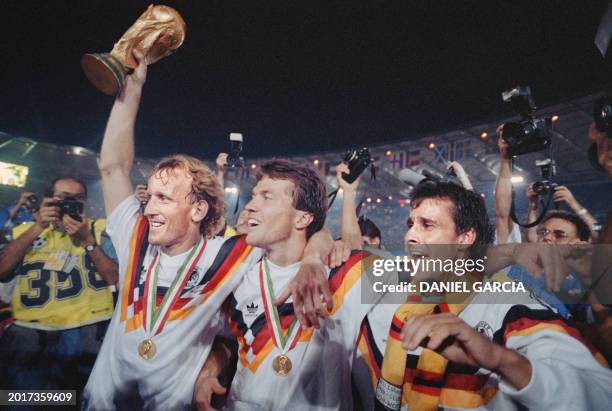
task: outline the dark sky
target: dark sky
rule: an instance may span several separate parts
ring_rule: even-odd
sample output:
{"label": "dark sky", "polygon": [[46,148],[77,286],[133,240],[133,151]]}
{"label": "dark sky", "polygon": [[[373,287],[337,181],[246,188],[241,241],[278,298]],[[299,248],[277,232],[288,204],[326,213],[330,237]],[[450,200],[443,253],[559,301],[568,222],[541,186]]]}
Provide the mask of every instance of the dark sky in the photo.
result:
{"label": "dark sky", "polygon": [[[510,113],[501,101],[500,92],[517,84],[530,84],[540,106],[596,91],[612,84],[610,57],[603,59],[592,42],[606,2],[593,0],[467,1],[269,1],[194,0],[164,2],[181,12],[187,24],[187,39],[177,53],[150,67],[137,127],[137,156],[152,157],[183,151],[209,159],[228,146],[229,131],[244,132],[246,157],[307,152],[401,139],[417,134],[455,127]],[[84,52],[106,52],[145,9],[147,1],[14,1],[0,2],[3,26],[0,30],[0,131],[55,143],[79,145],[97,149],[113,99],[95,90],[82,74],[79,59]]]}

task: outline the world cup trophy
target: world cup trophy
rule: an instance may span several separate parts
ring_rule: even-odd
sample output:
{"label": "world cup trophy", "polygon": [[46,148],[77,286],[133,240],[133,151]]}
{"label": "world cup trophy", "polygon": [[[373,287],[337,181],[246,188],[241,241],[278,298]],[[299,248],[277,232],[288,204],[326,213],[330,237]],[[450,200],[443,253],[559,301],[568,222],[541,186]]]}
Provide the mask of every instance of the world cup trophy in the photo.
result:
{"label": "world cup trophy", "polygon": [[144,54],[146,64],[151,64],[173,53],[185,41],[186,27],[184,20],[176,10],[168,6],[151,4],[147,9],[125,33],[114,46],[110,53],[97,53],[85,54],[81,59],[81,64],[87,78],[102,92],[109,95],[118,95],[124,87],[126,75],[136,68],[138,64],[132,53],[135,48]]}

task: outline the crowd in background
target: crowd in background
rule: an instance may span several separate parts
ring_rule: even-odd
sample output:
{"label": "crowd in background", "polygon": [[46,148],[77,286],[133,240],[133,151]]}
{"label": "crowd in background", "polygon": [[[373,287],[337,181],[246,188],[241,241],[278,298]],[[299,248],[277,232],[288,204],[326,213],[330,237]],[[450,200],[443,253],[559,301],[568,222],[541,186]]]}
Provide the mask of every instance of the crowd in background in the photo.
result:
{"label": "crowd in background", "polygon": [[[87,186],[76,176],[61,176],[49,181],[49,192],[43,193],[23,192],[16,204],[6,204],[0,211],[0,226],[3,238],[0,271],[0,388],[22,387],[33,384],[40,387],[61,388],[82,390],[95,361],[116,303],[119,272],[115,250],[105,231],[105,219],[89,219],[82,211],[87,198]],[[552,202],[558,206],[546,213],[538,224],[522,229],[511,217],[512,191],[510,157],[501,125],[498,131],[500,166],[494,193],[495,203],[494,242],[498,245],[520,243],[570,245],[611,244],[611,221],[597,221],[566,186],[552,187]],[[610,362],[612,358],[612,317],[609,301],[600,301],[591,290],[591,282],[583,276],[573,274],[566,277],[555,287],[546,276],[533,277],[529,285],[540,299],[552,307],[564,321],[577,327],[589,343]],[[342,191],[341,232],[332,234],[353,249],[368,248],[385,249],[385,236],[374,221],[357,213],[359,178],[350,184],[342,177],[351,171],[345,163],[338,165],[336,175],[337,185]],[[610,167],[611,137],[592,128],[588,136],[599,149],[597,158],[602,169],[612,175]],[[247,208],[239,215],[235,228],[224,223],[216,235],[226,237],[246,233],[248,224]],[[535,221],[541,209],[541,195],[530,183],[525,194],[529,200],[528,222]],[[466,191],[473,190],[469,177],[459,162],[453,162],[448,165]],[[407,213],[398,218],[397,224],[408,224],[405,242],[410,243],[418,222]],[[149,199],[147,185],[137,185],[134,194],[144,210]],[[221,185],[227,164],[227,154],[218,155],[215,171]],[[516,267],[506,273],[510,280],[523,280],[530,274]]]}

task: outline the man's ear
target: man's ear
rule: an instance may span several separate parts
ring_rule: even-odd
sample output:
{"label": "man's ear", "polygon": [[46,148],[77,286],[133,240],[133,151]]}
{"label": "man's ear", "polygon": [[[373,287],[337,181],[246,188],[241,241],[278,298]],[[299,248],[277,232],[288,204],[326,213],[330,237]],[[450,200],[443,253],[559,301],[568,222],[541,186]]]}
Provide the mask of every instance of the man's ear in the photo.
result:
{"label": "man's ear", "polygon": [[295,222],[295,227],[299,230],[305,229],[307,228],[309,224],[311,224],[314,219],[313,215],[311,213],[302,211],[298,211],[297,216]]}
{"label": "man's ear", "polygon": [[209,203],[205,200],[199,200],[193,204],[191,212],[191,217],[192,221],[196,223],[200,223],[206,216],[209,210]]}
{"label": "man's ear", "polygon": [[467,248],[476,242],[477,235],[475,230],[472,228],[466,231],[465,231],[459,235],[458,240],[458,244],[465,245],[469,246],[465,248],[467,251]]}

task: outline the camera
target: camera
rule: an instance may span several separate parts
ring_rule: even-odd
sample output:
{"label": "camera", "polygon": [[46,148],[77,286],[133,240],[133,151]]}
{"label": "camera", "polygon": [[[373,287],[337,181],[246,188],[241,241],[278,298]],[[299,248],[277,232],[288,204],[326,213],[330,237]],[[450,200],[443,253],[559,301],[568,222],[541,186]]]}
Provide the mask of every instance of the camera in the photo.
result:
{"label": "camera", "polygon": [[553,159],[544,159],[546,160],[536,161],[536,166],[540,167],[542,177],[542,181],[537,181],[532,184],[532,188],[535,193],[542,196],[553,193],[558,184],[552,181],[552,180],[556,173],[556,168]]}
{"label": "camera", "polygon": [[554,190],[558,185],[559,184],[549,181],[546,180],[542,181],[537,181],[533,183],[532,188],[535,193],[541,196],[543,195],[547,195],[549,193],[554,192]]}
{"label": "camera", "polygon": [[342,177],[345,181],[349,183],[353,183],[363,172],[366,168],[374,162],[369,151],[368,147],[362,147],[364,148],[348,150],[345,154],[343,160],[348,166],[349,170],[349,174],[342,173]]}
{"label": "camera", "polygon": [[70,197],[64,199],[55,201],[48,203],[48,206],[55,207],[59,207],[60,217],[61,219],[65,214],[76,220],[80,222],[82,221],[81,215],[83,212],[83,203],[80,201]]}
{"label": "camera", "polygon": [[551,142],[551,120],[547,118],[538,118],[533,115],[536,109],[530,88],[526,86],[518,86],[502,93],[502,97],[503,101],[510,104],[514,111],[521,116],[520,122],[509,122],[503,125],[503,137],[508,145],[508,153],[512,156],[516,156],[542,150],[550,146]]}
{"label": "camera", "polygon": [[35,212],[40,208],[39,203],[39,198],[34,193],[26,198],[26,207]]}
{"label": "camera", "polygon": [[227,167],[232,168],[244,168],[245,163],[244,159],[241,155],[242,149],[243,137],[241,133],[230,133],[230,139],[231,147],[227,157]]}

